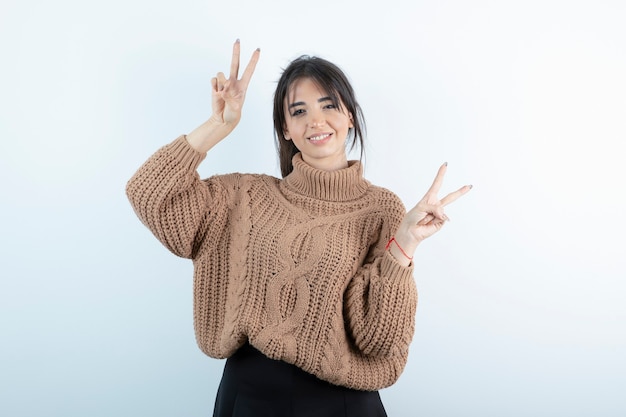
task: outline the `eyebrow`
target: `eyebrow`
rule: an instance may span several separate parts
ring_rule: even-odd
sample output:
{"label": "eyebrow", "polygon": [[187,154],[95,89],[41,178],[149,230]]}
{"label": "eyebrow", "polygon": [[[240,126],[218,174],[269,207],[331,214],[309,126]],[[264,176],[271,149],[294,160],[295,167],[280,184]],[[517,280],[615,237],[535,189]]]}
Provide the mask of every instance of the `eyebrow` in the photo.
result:
{"label": "eyebrow", "polygon": [[[298,106],[305,105],[305,102],[299,101],[301,102],[296,102],[289,105],[288,108],[289,109],[293,108]],[[326,96],[319,99],[316,101],[319,103],[326,101],[333,101],[331,97],[330,96]]]}

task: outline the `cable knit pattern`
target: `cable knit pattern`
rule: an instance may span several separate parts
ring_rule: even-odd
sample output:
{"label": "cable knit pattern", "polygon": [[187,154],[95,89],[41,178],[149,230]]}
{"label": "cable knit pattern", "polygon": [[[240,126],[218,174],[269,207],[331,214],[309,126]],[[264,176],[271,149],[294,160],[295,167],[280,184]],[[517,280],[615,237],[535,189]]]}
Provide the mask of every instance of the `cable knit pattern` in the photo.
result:
{"label": "cable knit pattern", "polygon": [[282,180],[271,176],[234,173],[201,180],[195,170],[206,155],[196,152],[182,136],[155,153],[128,182],[126,193],[138,217],[168,249],[178,256],[192,259],[194,264],[194,327],[199,348],[213,358],[229,358],[246,340],[269,357],[289,362],[331,383],[361,390],[376,390],[392,385],[403,371],[413,335],[417,297],[412,266],[402,267],[385,249],[385,244],[405,214],[405,208],[396,195],[365,180],[359,161],[350,161],[348,168],[330,172],[318,170],[306,164],[298,153],[293,159],[294,171]]}

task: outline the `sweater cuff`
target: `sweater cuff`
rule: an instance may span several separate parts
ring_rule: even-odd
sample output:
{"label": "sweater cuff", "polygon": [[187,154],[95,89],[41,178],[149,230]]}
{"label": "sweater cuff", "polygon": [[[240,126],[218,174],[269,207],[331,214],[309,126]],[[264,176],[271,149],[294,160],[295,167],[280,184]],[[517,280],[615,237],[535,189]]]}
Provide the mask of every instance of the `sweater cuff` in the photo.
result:
{"label": "sweater cuff", "polygon": [[185,135],[181,135],[168,145],[166,146],[171,156],[177,160],[186,170],[196,170],[200,164],[206,157],[206,153],[197,152],[188,142]]}
{"label": "sweater cuff", "polygon": [[401,265],[387,250],[383,252],[383,257],[381,263],[381,275],[389,277],[395,279],[413,279],[414,263],[412,262],[407,266]]}

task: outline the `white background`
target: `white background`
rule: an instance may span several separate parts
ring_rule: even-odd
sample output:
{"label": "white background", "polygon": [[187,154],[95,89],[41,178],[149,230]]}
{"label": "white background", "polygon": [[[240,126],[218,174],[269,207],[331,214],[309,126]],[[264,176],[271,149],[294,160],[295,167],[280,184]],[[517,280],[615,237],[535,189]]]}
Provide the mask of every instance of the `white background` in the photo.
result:
{"label": "white background", "polygon": [[192,266],[166,251],[136,218],[124,194],[125,183],[144,160],[158,148],[203,122],[210,114],[210,79],[217,71],[228,71],[232,42],[240,37],[244,62],[257,46],[263,49],[249,92],[242,122],[232,136],[212,150],[200,169],[201,176],[235,171],[279,174],[272,136],[271,105],[273,89],[283,67],[299,54],[316,54],[334,61],[350,76],[368,121],[367,178],[396,192],[409,208],[421,198],[442,161],[450,162],[444,192],[471,182],[475,189],[446,210],[453,221],[417,250],[415,276],[420,294],[415,336],[407,368],[397,384],[380,392],[390,416],[603,416],[626,416],[625,193],[624,143],[626,130],[626,3],[620,0],[570,1],[389,1],[372,3],[354,0],[216,2],[193,0],[27,1],[3,0],[0,11],[0,208],[0,414],[8,417],[209,416],[224,362],[205,357],[196,346],[192,327]]}

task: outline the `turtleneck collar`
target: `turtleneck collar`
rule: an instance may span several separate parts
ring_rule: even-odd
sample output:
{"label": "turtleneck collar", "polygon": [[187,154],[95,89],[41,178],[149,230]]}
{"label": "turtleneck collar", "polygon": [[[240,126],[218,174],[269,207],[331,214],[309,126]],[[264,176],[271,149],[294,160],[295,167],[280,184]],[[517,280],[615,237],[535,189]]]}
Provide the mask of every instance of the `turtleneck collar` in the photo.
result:
{"label": "turtleneck collar", "polygon": [[329,201],[349,201],[360,197],[366,192],[370,184],[362,175],[362,164],[358,161],[348,161],[349,167],[333,171],[325,171],[314,168],[307,164],[302,158],[301,153],[297,153],[292,160],[293,166],[293,170],[288,176],[284,178],[284,182],[288,187],[301,194],[322,200]]}

